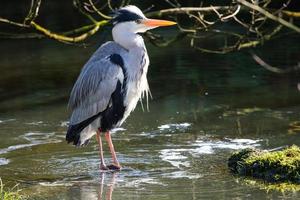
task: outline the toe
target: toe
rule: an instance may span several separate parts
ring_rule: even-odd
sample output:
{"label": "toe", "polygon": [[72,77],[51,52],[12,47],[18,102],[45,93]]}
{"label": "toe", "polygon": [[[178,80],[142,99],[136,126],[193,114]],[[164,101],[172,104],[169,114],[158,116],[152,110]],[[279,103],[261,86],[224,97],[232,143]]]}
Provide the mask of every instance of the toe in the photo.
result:
{"label": "toe", "polygon": [[109,168],[105,165],[100,165],[100,170],[109,170]]}
{"label": "toe", "polygon": [[121,170],[121,166],[120,165],[112,164],[110,165],[109,165],[106,167],[110,170],[120,171]]}

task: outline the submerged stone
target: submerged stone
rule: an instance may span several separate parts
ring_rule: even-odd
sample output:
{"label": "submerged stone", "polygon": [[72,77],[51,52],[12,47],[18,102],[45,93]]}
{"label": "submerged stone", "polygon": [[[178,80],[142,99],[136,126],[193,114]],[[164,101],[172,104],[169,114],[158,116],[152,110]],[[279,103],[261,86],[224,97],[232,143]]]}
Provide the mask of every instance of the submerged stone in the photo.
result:
{"label": "submerged stone", "polygon": [[262,179],[268,182],[274,183],[287,182],[296,184],[300,184],[300,148],[294,145],[280,151],[266,151],[254,149],[245,149],[235,153],[228,159],[228,166],[233,173],[244,176],[249,176]]}

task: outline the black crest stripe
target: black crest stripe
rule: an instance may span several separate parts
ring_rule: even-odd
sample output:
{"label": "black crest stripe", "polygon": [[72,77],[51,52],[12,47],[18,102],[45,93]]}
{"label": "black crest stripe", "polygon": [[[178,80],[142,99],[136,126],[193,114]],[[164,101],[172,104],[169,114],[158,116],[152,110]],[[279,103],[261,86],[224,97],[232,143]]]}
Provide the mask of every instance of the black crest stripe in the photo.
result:
{"label": "black crest stripe", "polygon": [[122,10],[123,9],[116,11],[116,16],[112,20],[114,24],[122,22],[135,21],[141,19],[143,19],[143,17],[137,14],[124,9]]}

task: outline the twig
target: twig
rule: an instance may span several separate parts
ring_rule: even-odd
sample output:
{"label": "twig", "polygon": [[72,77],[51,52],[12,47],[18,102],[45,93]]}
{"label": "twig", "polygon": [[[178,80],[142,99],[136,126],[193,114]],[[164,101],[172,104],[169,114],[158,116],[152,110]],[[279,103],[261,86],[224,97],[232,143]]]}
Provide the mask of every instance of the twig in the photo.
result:
{"label": "twig", "polygon": [[169,0],[165,0],[165,2],[166,2],[170,5],[175,8],[178,7],[178,3],[177,5],[172,2]]}
{"label": "twig", "polygon": [[241,7],[239,4],[235,12],[231,14],[224,17],[221,17],[221,21],[224,21],[230,18],[232,18],[236,16],[239,12]]}
{"label": "twig", "polygon": [[110,10],[114,10],[111,4],[111,0],[107,0],[108,6]]}
{"label": "twig", "polygon": [[252,9],[264,15],[268,18],[281,24],[286,27],[291,29],[299,33],[300,32],[300,28],[279,17],[275,16],[269,12],[258,6],[250,3],[244,0],[237,0],[237,2],[241,3],[243,5],[248,8]]}
{"label": "twig", "polygon": [[300,12],[296,12],[285,10],[284,10],[281,12],[290,17],[299,18],[300,18]]}
{"label": "twig", "polygon": [[21,27],[25,28],[23,27],[27,28],[31,26],[25,24],[12,21],[8,20],[9,19],[1,18],[0,16],[0,22],[6,23],[12,25],[20,27]]}
{"label": "twig", "polygon": [[165,9],[148,13],[147,16],[150,17],[157,16],[159,17],[170,14],[185,14],[191,12],[214,12],[214,10],[227,10],[233,7],[229,6],[211,6],[209,7],[185,7],[177,8]]}
{"label": "twig", "polygon": [[250,28],[248,24],[247,26],[247,24],[243,22],[235,16],[233,16],[233,19],[238,23],[244,27],[248,29]]}
{"label": "twig", "polygon": [[209,6],[213,9],[211,10],[214,11],[218,17],[218,18],[222,18],[223,14],[219,13],[217,9],[213,6]]}
{"label": "twig", "polygon": [[69,36],[70,35],[81,33],[91,29],[96,25],[94,24],[89,24],[91,25],[86,25],[72,30],[61,33],[61,35]]}
{"label": "twig", "polygon": [[269,40],[282,29],[282,25],[277,26],[270,34],[268,34],[263,36],[260,40],[256,40],[245,43],[241,43],[237,48],[239,50],[244,48],[255,47],[260,44],[266,40]]}
{"label": "twig", "polygon": [[[191,35],[191,39],[190,46],[194,48],[201,51],[201,52],[208,53],[221,54],[225,54],[234,50],[237,49],[237,43],[229,46],[227,46],[227,42],[225,37],[224,40],[224,46],[219,48],[213,49],[204,48],[196,45],[195,42],[196,40],[200,38],[199,36]],[[242,36],[236,33],[224,31],[219,30],[215,29],[211,29],[213,30],[209,30],[206,32],[212,32],[214,33],[228,35],[233,36],[240,39],[242,38]],[[203,38],[207,39],[207,36]],[[201,39],[203,39],[202,37]]]}
{"label": "twig", "polygon": [[106,15],[99,11],[94,4],[92,0],[89,0],[89,2],[94,11],[100,16],[104,18],[105,19],[111,19],[112,17]]}
{"label": "twig", "polygon": [[52,32],[45,28],[37,24],[33,21],[31,23],[32,27],[36,29],[38,31],[42,33],[50,38],[55,39],[59,41],[66,42],[70,42],[74,43],[79,42],[84,40],[90,36],[94,34],[98,31],[100,27],[105,25],[109,22],[106,20],[102,20],[104,21],[97,22],[94,27],[94,28],[78,36],[74,37],[70,37]]}
{"label": "twig", "polygon": [[73,4],[75,8],[76,7],[79,11],[79,12],[89,19],[91,21],[94,23],[98,22],[97,21],[97,20],[93,18],[90,14],[86,12],[84,6],[82,6],[82,4],[80,0],[73,0]]}
{"label": "twig", "polygon": [[182,32],[178,33],[176,36],[168,40],[165,40],[161,42],[158,42],[155,35],[154,36],[151,32],[147,32],[146,35],[149,39],[150,42],[154,45],[158,47],[166,47],[172,44],[173,43],[178,41],[184,38],[187,34],[188,33]]}
{"label": "twig", "polygon": [[300,62],[295,66],[284,69],[278,68],[279,67],[274,67],[270,65],[263,60],[258,56],[252,52],[251,51],[252,58],[260,65],[266,69],[272,72],[277,73],[283,74],[284,73],[288,73],[298,70],[300,70]]}
{"label": "twig", "polygon": [[29,39],[36,38],[45,38],[45,35],[36,33],[26,33],[22,34],[8,33],[1,33],[0,31],[0,38],[11,39],[26,39],[31,38]]}
{"label": "twig", "polygon": [[31,0],[31,6],[28,14],[24,20],[24,24],[29,25],[31,21],[32,21],[38,16],[39,10],[41,4],[41,0]]}

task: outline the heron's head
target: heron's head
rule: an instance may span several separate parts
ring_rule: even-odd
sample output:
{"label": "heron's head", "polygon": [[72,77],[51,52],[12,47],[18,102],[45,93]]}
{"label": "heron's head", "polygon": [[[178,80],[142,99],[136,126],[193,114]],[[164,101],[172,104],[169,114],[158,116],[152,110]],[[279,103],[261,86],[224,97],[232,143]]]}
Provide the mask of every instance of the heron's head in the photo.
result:
{"label": "heron's head", "polygon": [[170,26],[176,24],[175,22],[165,20],[149,19],[148,19],[138,7],[131,5],[128,6],[124,7],[116,11],[115,17],[112,20],[114,27],[115,28],[113,29],[122,27],[123,31],[126,31],[136,33],[143,33],[151,29],[156,28],[160,26]]}
{"label": "heron's head", "polygon": [[135,6],[131,5],[122,8],[116,11],[116,13],[113,19],[112,18],[113,26],[113,32],[119,32],[123,33],[127,32],[132,33],[142,33],[154,28],[162,26],[168,26],[176,24],[175,22],[164,20],[149,19],[145,17],[145,16],[140,9]]}

